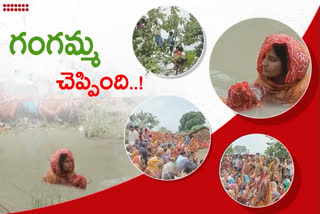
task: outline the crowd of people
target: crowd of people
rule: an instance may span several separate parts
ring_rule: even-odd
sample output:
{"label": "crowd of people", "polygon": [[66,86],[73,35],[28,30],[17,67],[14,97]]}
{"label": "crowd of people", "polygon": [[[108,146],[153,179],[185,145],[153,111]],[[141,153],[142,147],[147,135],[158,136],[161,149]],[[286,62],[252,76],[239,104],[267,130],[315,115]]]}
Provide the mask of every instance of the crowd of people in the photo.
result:
{"label": "crowd of people", "polygon": [[157,131],[152,131],[148,129],[129,125],[126,130],[126,147],[127,153],[134,165],[143,172],[148,175],[155,178],[165,180],[171,180],[183,177],[189,174],[197,168],[201,164],[202,160],[198,160],[197,151],[201,149],[205,149],[209,147],[209,139],[190,138],[187,134],[175,134]]}
{"label": "crowd of people", "polygon": [[291,158],[280,158],[257,154],[256,155],[250,154],[243,155],[235,154],[228,154],[223,156],[220,167],[220,176],[223,187],[233,199],[244,205],[252,207],[260,207],[269,205],[277,201],[286,193],[290,186],[293,176],[293,164]]}

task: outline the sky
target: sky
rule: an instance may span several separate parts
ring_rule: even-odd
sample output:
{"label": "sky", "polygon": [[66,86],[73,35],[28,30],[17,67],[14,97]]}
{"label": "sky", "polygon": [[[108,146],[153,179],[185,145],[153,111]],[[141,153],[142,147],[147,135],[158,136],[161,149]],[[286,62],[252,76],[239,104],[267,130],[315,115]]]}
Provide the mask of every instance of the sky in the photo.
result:
{"label": "sky", "polygon": [[239,138],[232,143],[232,145],[233,147],[237,145],[245,146],[249,149],[249,153],[252,154],[258,153],[263,154],[266,149],[269,146],[265,143],[270,142],[270,139],[263,134],[252,134],[250,135],[246,135]]}
{"label": "sky", "polygon": [[[169,130],[174,133],[178,131],[178,128],[180,124],[179,120],[181,119],[183,114],[192,111],[199,111],[199,109],[191,103],[182,98],[174,96],[159,96],[150,99],[138,106],[134,113],[141,112],[139,111],[147,112],[151,113],[157,117],[160,122],[158,126],[153,129],[156,130],[161,127],[165,127]],[[209,127],[206,123],[205,125]]]}

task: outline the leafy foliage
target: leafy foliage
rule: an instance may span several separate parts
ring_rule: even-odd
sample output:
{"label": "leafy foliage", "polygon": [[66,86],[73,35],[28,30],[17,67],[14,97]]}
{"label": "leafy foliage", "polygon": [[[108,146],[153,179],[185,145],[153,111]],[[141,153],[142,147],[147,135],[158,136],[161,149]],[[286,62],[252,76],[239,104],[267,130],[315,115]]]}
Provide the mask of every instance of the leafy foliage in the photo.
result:
{"label": "leafy foliage", "polygon": [[249,149],[245,146],[237,145],[233,147],[233,153],[238,154],[245,153],[249,153]]}
{"label": "leafy foliage", "polygon": [[173,133],[165,127],[160,127],[159,130],[160,132],[167,133]]}
{"label": "leafy foliage", "polygon": [[134,51],[139,61],[147,70],[157,74],[167,75],[166,70],[170,70],[171,74],[174,73],[173,67],[174,57],[170,55],[169,45],[165,38],[161,38],[164,40],[162,48],[158,47],[155,41],[155,30],[157,25],[160,25],[162,34],[169,34],[169,32],[173,32],[174,38],[174,46],[181,45],[185,51],[185,56],[187,60],[187,64],[184,71],[188,70],[191,66],[195,64],[202,52],[204,44],[204,36],[200,25],[196,19],[190,14],[174,6],[170,7],[160,7],[150,10],[147,15],[141,18],[146,21],[146,25],[142,28],[136,27],[133,34],[133,45]]}
{"label": "leafy foliage", "polygon": [[142,128],[145,128],[152,129],[160,123],[156,116],[152,115],[151,113],[145,112],[141,111],[135,114],[132,114],[129,119],[131,124],[136,125],[137,125]]}
{"label": "leafy foliage", "polygon": [[232,145],[231,145],[226,149],[225,154],[233,154],[234,153]]}
{"label": "leafy foliage", "polygon": [[190,131],[191,132],[193,132],[202,128],[206,126],[203,125],[196,125],[192,127]]}
{"label": "leafy foliage", "polygon": [[190,111],[192,112],[185,113],[180,120],[179,131],[179,132],[187,130],[191,130],[192,128],[193,127],[197,125],[203,125],[205,122],[205,118],[201,112]]}
{"label": "leafy foliage", "polygon": [[270,140],[271,141],[267,142],[268,148],[263,152],[267,155],[285,159],[290,158],[290,155],[286,148],[278,141],[275,139],[268,136]]}

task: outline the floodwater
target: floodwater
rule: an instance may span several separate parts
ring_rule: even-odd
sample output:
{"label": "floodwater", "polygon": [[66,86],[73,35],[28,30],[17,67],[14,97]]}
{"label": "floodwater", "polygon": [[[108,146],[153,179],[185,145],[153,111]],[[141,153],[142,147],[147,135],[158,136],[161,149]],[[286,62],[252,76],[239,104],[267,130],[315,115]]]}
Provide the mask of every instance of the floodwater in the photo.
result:
{"label": "floodwater", "polygon": [[[45,206],[81,197],[107,188],[123,182],[140,174],[126,156],[122,137],[115,137],[95,139],[86,138],[78,128],[65,127],[61,126],[55,127],[42,127],[38,126],[33,128],[12,128],[0,133],[0,202],[0,212],[7,212],[1,207],[3,206],[11,212],[31,209],[37,207]],[[85,176],[89,182],[86,190],[80,190],[75,188],[58,185],[54,185],[43,183],[42,179],[49,167],[49,160],[52,153],[60,148],[68,148],[72,151],[75,161],[75,173]]]}
{"label": "floodwater", "polygon": [[[302,39],[295,31],[288,26],[275,20],[262,18],[253,18],[237,23],[225,31],[220,37],[213,48],[210,60],[210,73],[212,85],[214,88],[218,96],[226,98],[229,87],[237,82],[247,81],[249,84],[253,84],[258,75],[257,68],[257,58],[262,44],[266,37],[272,34],[277,34],[281,33],[289,35],[299,40],[307,48]],[[247,111],[239,111],[239,113],[245,116],[256,118],[265,118],[278,115],[290,109],[292,105],[284,105],[268,102],[262,107],[257,108]],[[311,71],[311,66],[309,66],[307,73],[310,77]]]}
{"label": "floodwater", "polygon": [[[257,118],[265,118],[275,116],[282,113],[286,111],[292,107],[292,105],[286,104],[281,104],[268,102],[264,102],[264,104],[262,107],[254,108],[249,110],[243,111],[236,111],[240,114],[248,117]],[[219,97],[227,98],[229,87],[234,84],[239,81],[242,78],[237,76],[240,74],[230,76],[228,73],[217,70],[215,70],[209,75],[211,76],[212,84],[216,92]],[[250,82],[247,78],[247,80],[249,84],[253,84],[255,79],[252,79],[257,77],[252,77],[254,75],[251,75],[251,80]]]}

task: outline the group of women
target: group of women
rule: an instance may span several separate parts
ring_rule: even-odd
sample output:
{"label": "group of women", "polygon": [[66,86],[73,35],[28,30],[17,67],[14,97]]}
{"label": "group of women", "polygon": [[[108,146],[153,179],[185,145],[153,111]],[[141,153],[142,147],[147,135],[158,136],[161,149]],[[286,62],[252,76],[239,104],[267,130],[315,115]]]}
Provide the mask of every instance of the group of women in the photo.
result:
{"label": "group of women", "polygon": [[273,157],[256,154],[257,155],[224,155],[221,162],[220,169],[220,176],[223,187],[232,198],[242,204],[253,207],[260,207],[269,205],[280,199],[287,191],[290,186],[293,176],[293,164],[291,158],[284,158],[280,159],[276,157]]}
{"label": "group of women", "polygon": [[205,149],[209,147],[209,139],[200,141],[199,139],[191,138],[187,135],[179,134],[174,134],[156,131],[151,131],[147,129],[138,129],[139,137],[137,137],[135,144],[126,144],[127,152],[131,160],[136,167],[149,176],[160,179],[170,180],[182,177],[192,172],[202,161],[197,156],[197,151],[200,149]]}

